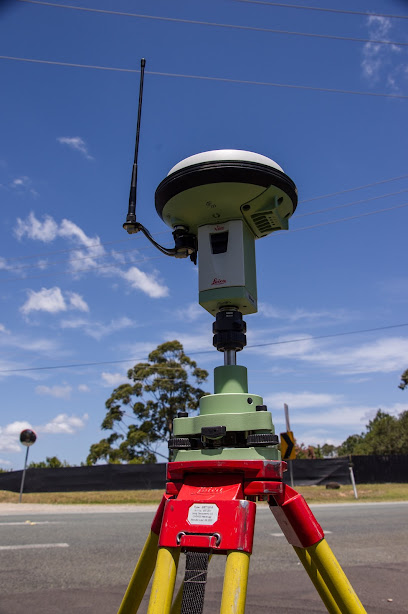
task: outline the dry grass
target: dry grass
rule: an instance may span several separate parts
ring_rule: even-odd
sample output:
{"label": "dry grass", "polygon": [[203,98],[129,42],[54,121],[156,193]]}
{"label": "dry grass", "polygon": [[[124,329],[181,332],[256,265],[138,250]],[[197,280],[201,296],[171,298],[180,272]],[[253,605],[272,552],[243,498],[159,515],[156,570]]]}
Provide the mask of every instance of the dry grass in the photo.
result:
{"label": "dry grass", "polygon": [[[156,504],[160,502],[163,490],[138,490],[133,491],[74,492],[66,493],[28,493],[23,495],[23,503],[64,504],[135,504],[139,505]],[[408,500],[408,484],[389,483],[380,485],[368,484],[361,484],[357,486],[359,502],[401,501]],[[301,493],[309,503],[343,503],[356,501],[354,495],[352,487],[343,485],[340,489],[336,490],[327,489],[323,486],[306,486],[294,487],[297,491]],[[0,491],[0,503],[18,503],[19,494],[7,491]]]}
{"label": "dry grass", "polygon": [[[363,502],[402,501],[408,500],[408,483],[387,483],[383,484],[361,484],[357,485],[358,501]],[[352,486],[342,485],[340,489],[334,490],[325,488],[325,486],[303,486],[295,487],[295,489],[304,496],[308,503],[336,503],[356,501]]]}

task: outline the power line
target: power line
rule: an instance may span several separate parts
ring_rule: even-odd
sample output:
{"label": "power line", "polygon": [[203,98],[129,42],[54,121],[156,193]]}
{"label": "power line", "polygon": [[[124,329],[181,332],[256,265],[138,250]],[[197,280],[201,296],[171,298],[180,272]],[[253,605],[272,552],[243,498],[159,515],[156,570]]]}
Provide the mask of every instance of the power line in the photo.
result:
{"label": "power line", "polygon": [[[313,229],[346,221],[349,221],[379,213],[382,213],[403,208],[408,206],[408,202],[400,205],[396,205],[388,208],[373,211],[335,220],[332,220],[306,227],[291,229],[282,233],[277,233],[281,236],[285,236],[292,233],[307,230]],[[75,275],[81,273],[91,272],[102,269],[116,268],[120,263],[113,262],[112,263],[84,269],[61,271],[54,271],[54,272],[31,276],[8,278],[0,279],[0,283],[15,281],[24,281],[34,279],[40,279],[44,277],[63,275]],[[131,265],[141,263],[165,257],[163,256],[153,256],[125,264]],[[344,207],[348,205],[340,205]]]}
{"label": "power line", "polygon": [[[104,253],[99,255],[88,254],[79,258],[74,258],[62,260],[58,260],[44,263],[38,263],[13,267],[8,266],[1,269],[4,271],[18,271],[36,268],[44,268],[57,265],[66,262],[70,264],[79,261],[92,259],[96,260],[102,258],[110,257],[110,254]],[[296,220],[303,217],[329,212],[338,209],[349,207],[379,199],[386,198],[407,192],[408,188],[399,191],[343,204],[316,211],[296,215]],[[141,252],[149,249],[153,249],[153,245],[144,246],[130,249],[118,250],[114,254],[122,254],[128,252]],[[114,266],[117,264],[132,264],[144,262],[153,258],[146,258],[135,262],[115,263],[115,260],[110,263],[105,263],[104,267]],[[391,210],[389,209],[373,211],[369,213],[376,213]],[[359,215],[344,219],[345,220],[354,219],[366,214]],[[330,223],[336,223],[344,220],[343,219],[327,222]],[[84,272],[91,271],[95,268],[91,268],[83,269]],[[398,205],[396,208],[404,207],[406,205]],[[72,251],[76,251],[83,248],[78,247]],[[34,277],[24,277],[23,279],[31,279]],[[75,273],[75,271],[68,271],[68,273]],[[101,242],[99,245],[103,245]]]}
{"label": "power line", "polygon": [[349,207],[384,198],[386,198],[401,194],[402,193],[407,193],[408,189],[404,189],[395,192],[381,195],[359,200],[327,208],[301,214],[296,214],[296,219],[303,217],[324,213],[333,211],[334,210]]}
{"label": "power line", "polygon": [[237,2],[270,6],[282,8],[298,9],[333,13],[338,14],[344,14],[369,17],[369,16],[399,19],[408,19],[408,15],[400,15],[376,13],[372,12],[355,11],[340,9],[326,8],[322,7],[306,6],[271,2],[263,0],[232,0]]}
{"label": "power line", "polygon": [[[365,92],[332,88],[326,88],[310,86],[258,81],[196,75],[192,75],[177,73],[170,73],[154,71],[145,71],[145,74],[149,74],[153,76],[160,76],[176,78],[181,78],[237,84],[254,85],[294,89],[298,89],[308,91],[318,91],[320,92],[379,97],[401,99],[408,99],[408,95],[370,92]],[[49,65],[100,70],[115,72],[140,73],[140,69],[134,69],[115,67],[110,67],[99,65],[91,65],[38,59],[4,55],[0,55],[0,59],[7,60]]]}
{"label": "power line", "polygon": [[[360,214],[352,216],[345,218],[323,222],[312,226],[299,228],[289,230],[284,234],[298,232],[300,231],[312,229],[324,226],[352,220],[380,213],[382,213],[394,210],[403,208],[408,206],[408,202],[404,204],[398,205],[392,207]],[[282,232],[278,234],[282,237]]]}
{"label": "power line", "polygon": [[[365,329],[361,329],[353,331],[346,331],[338,333],[323,335],[306,337],[281,341],[269,342],[261,344],[247,345],[248,349],[294,343],[313,340],[317,340],[351,335],[368,333],[405,327],[408,326],[408,323],[401,323],[403,324],[389,325],[380,327]],[[121,363],[146,361],[149,358],[144,357],[142,358],[132,358],[109,361],[100,361],[59,365],[36,367],[31,367],[15,369],[1,369],[0,373],[8,373],[27,372],[45,370],[53,370],[67,368],[75,368],[91,366],[99,366],[111,364],[121,364]],[[203,351],[189,352],[189,356],[213,353],[215,350],[203,350]]]}
{"label": "power line", "polygon": [[[392,178],[381,180],[373,183],[346,189],[336,192],[322,195],[299,201],[299,204],[301,204],[335,196],[376,186],[382,184],[407,178],[408,174]],[[85,246],[74,247],[61,250],[57,250],[48,252],[42,252],[26,256],[10,257],[4,256],[3,258],[7,261],[20,261],[40,257],[47,257],[51,255],[55,255],[77,251],[85,248]],[[86,246],[87,249],[91,249],[103,246],[126,242],[135,239],[132,237],[127,237],[123,239],[112,241],[104,241]],[[170,231],[160,231],[160,232],[151,233],[153,237],[165,234],[170,234]],[[344,205],[339,205],[345,207],[354,204],[365,202],[364,200]],[[151,246],[140,248],[134,248],[138,251],[146,249]],[[308,214],[303,214],[299,215],[296,215],[296,219],[303,216],[310,215]],[[319,211],[320,212],[329,211],[335,208],[335,207]],[[387,194],[378,198],[387,197],[392,194]],[[118,250],[118,252],[127,251],[134,251],[132,250]],[[400,193],[401,192],[396,192],[391,195]],[[89,257],[98,257],[90,255]],[[366,199],[367,201],[372,199]]]}
{"label": "power line", "polygon": [[381,180],[373,183],[360,186],[343,190],[306,199],[299,201],[299,204],[301,204],[312,201],[335,196],[350,192],[368,188],[382,184],[403,179],[407,178],[408,174],[388,179]]}
{"label": "power line", "polygon": [[85,12],[129,17],[159,21],[188,24],[189,25],[198,25],[242,30],[294,36],[300,36],[312,38],[317,38],[351,42],[379,44],[401,46],[408,46],[408,43],[384,40],[370,39],[323,34],[309,33],[294,31],[274,29],[260,27],[202,21],[150,15],[91,8],[87,7],[83,7],[47,2],[40,0],[17,0],[21,2],[38,5],[68,9]]}

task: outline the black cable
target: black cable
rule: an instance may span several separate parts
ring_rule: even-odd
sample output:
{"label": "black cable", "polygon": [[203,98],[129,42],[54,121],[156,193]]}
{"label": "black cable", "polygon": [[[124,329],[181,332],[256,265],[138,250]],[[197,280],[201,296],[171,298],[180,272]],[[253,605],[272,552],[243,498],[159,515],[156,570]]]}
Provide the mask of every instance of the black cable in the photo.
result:
{"label": "black cable", "polygon": [[319,34],[266,28],[233,24],[229,24],[177,18],[140,14],[83,7],[73,6],[35,0],[18,0],[19,2],[74,10],[94,13],[115,15],[160,21],[193,25],[198,25],[223,28],[243,30],[295,36],[300,36],[312,38],[319,38],[351,42],[381,44],[408,47],[408,43],[402,42],[351,37],[345,37],[334,35]]}
{"label": "black cable", "polygon": [[[408,323],[391,325],[373,328],[357,330],[318,336],[311,336],[302,338],[251,345],[246,346],[248,349],[293,343],[320,339],[333,338],[343,336],[367,333],[404,327],[408,326]],[[13,373],[46,370],[51,370],[67,368],[75,368],[91,366],[100,366],[109,364],[134,363],[149,360],[144,356],[143,358],[132,358],[110,361],[105,361],[81,363],[38,367],[33,367],[14,369],[0,369],[0,373]],[[202,350],[188,353],[190,356],[214,353],[214,350]]]}
{"label": "black cable", "polygon": [[333,13],[338,14],[346,14],[360,16],[371,17],[369,16],[399,19],[408,19],[408,15],[401,15],[377,13],[372,12],[354,11],[342,9],[337,9],[321,7],[296,5],[280,3],[263,0],[232,0],[232,1],[251,4],[255,4],[276,7],[283,8],[307,10]]}
{"label": "black cable", "polygon": [[[193,79],[226,83],[251,85],[255,85],[303,90],[308,91],[316,91],[330,93],[336,93],[352,95],[358,95],[374,97],[380,97],[400,99],[408,99],[408,95],[396,94],[390,94],[371,92],[364,92],[352,90],[344,90],[340,89],[277,83],[227,78],[221,77],[214,77],[198,75],[192,75],[177,73],[169,73],[154,71],[149,71],[145,74],[177,78]],[[140,70],[134,69],[82,64],[47,60],[42,60],[31,58],[25,58],[14,56],[0,55],[0,59],[7,60],[50,65],[79,68],[84,68],[116,72],[135,73],[139,73]]]}

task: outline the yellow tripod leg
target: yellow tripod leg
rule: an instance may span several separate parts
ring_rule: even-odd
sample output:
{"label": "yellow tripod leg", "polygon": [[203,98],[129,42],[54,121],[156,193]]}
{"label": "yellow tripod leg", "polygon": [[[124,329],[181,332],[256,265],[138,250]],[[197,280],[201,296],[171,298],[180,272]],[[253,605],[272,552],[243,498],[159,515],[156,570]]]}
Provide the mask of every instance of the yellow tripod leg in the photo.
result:
{"label": "yellow tripod leg", "polygon": [[366,611],[360,601],[325,539],[323,538],[321,541],[305,549],[310,557],[311,565],[318,570],[323,581],[327,588],[328,593],[331,595],[341,614],[366,614]]}
{"label": "yellow tripod leg", "polygon": [[328,589],[319,571],[313,563],[310,555],[306,548],[294,547],[294,549],[309,576],[329,613],[330,614],[341,614],[341,611],[337,605],[332,595]]}
{"label": "yellow tripod leg", "polygon": [[157,556],[157,548],[159,536],[151,531],[150,532],[138,561],[117,614],[134,614],[137,612],[154,570]]}
{"label": "yellow tripod leg", "polygon": [[220,610],[220,614],[244,614],[247,588],[249,565],[250,556],[247,552],[230,551],[227,556],[221,605]]}
{"label": "yellow tripod leg", "polygon": [[156,569],[153,581],[148,610],[147,614],[170,614],[178,563],[180,552],[180,548],[173,548],[161,547],[158,551],[156,565]]}

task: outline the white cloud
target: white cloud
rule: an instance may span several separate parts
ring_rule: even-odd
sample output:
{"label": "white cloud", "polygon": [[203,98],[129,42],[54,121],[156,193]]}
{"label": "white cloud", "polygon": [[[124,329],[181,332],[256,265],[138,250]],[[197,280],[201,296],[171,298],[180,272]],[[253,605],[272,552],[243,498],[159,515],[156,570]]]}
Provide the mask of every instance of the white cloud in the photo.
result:
{"label": "white cloud", "polygon": [[80,295],[74,292],[67,292],[67,296],[69,300],[69,304],[72,309],[74,309],[85,312],[89,312],[89,307],[87,304]]}
{"label": "white cloud", "polygon": [[53,314],[70,309],[74,309],[82,311],[89,311],[89,307],[85,302],[80,295],[72,292],[67,292],[66,295],[68,302],[68,304],[59,287],[54,287],[49,289],[43,288],[37,292],[29,289],[27,300],[19,310],[25,315],[26,315],[33,311],[42,311]]}
{"label": "white cloud", "polygon": [[46,424],[38,427],[34,429],[40,433],[65,434],[75,434],[79,430],[84,428],[89,417],[86,413],[81,417],[73,415],[69,416],[67,414],[63,413],[56,416],[56,417]]}
{"label": "white cloud", "polygon": [[290,409],[300,409],[333,406],[334,404],[338,404],[342,397],[338,395],[327,394],[323,393],[315,393],[307,391],[298,393],[282,392],[269,395],[263,399],[270,409],[283,409],[284,402],[288,405]]}
{"label": "white cloud", "polygon": [[149,274],[145,273],[135,266],[131,266],[127,271],[120,271],[120,275],[130,283],[131,287],[142,291],[152,298],[162,298],[168,296],[169,292],[168,287],[156,280],[157,273]]}
{"label": "white cloud", "polygon": [[135,325],[134,321],[127,317],[121,317],[123,318],[114,319],[109,323],[105,324],[105,323],[83,319],[79,318],[80,319],[63,320],[60,324],[63,329],[82,329],[86,335],[98,340],[108,335],[123,329],[134,327]]}
{"label": "white cloud", "polygon": [[0,426],[0,451],[10,453],[21,452],[23,448],[19,441],[19,437],[22,430],[29,428],[35,431],[37,435],[48,434],[67,434],[71,435],[84,428],[88,419],[88,415],[79,416],[63,414],[59,414],[46,424],[34,426],[29,421],[15,421],[3,427]]}
{"label": "white cloud", "polygon": [[8,186],[13,190],[15,190],[19,193],[29,193],[35,197],[39,196],[38,192],[32,187],[32,183],[31,179],[27,176],[19,176],[11,181]]}
{"label": "white cloud", "polygon": [[277,319],[284,322],[293,322],[306,321],[311,322],[315,321],[321,324],[322,322],[329,323],[344,321],[351,317],[343,310],[331,310],[309,311],[302,308],[297,308],[279,309],[271,305],[264,303],[259,303],[259,313],[267,318]]}
{"label": "white cloud", "polygon": [[[335,370],[337,374],[386,373],[401,370],[401,364],[405,364],[408,353],[408,338],[398,337],[385,338],[357,346],[347,346],[322,349],[328,342],[313,339],[304,334],[295,336],[280,337],[275,341],[282,341],[281,345],[248,348],[247,351],[259,353],[275,358],[297,360],[314,364],[322,368]],[[291,343],[290,341],[301,336],[304,340]]]}
{"label": "white cloud", "polygon": [[30,179],[26,176],[22,176],[13,180],[10,184],[10,187],[15,188],[22,186],[26,186],[28,184],[29,180]]}
{"label": "white cloud", "polygon": [[57,385],[50,387],[44,385],[40,385],[36,387],[35,391],[37,394],[44,395],[52,396],[56,398],[69,399],[72,389],[70,385],[59,386]]}
{"label": "white cloud", "polygon": [[90,389],[86,384],[82,384],[78,386],[78,391],[83,392],[89,392],[90,390]]}
{"label": "white cloud", "polygon": [[4,325],[0,323],[0,333],[9,334],[9,332]]}
{"label": "white cloud", "polygon": [[18,452],[22,451],[22,447],[19,441],[19,437],[22,430],[26,429],[31,427],[30,423],[26,421],[16,421],[3,427],[0,426],[0,451],[9,453]]}
{"label": "white cloud", "polygon": [[128,382],[126,375],[125,375],[121,373],[114,373],[102,372],[101,376],[103,381],[103,385],[106,387],[116,387],[120,385]]}
{"label": "white cloud", "polygon": [[42,222],[36,218],[34,213],[31,211],[25,220],[17,218],[16,226],[14,232],[16,236],[19,240],[25,236],[34,240],[39,240],[46,243],[53,241],[58,235],[58,226],[54,219],[50,215],[45,215]]}
{"label": "white cloud", "polygon": [[58,137],[57,140],[60,143],[67,146],[72,149],[78,151],[83,154],[85,158],[91,160],[94,158],[89,154],[87,146],[85,142],[82,137],[76,136],[78,137]]}
{"label": "white cloud", "polygon": [[206,314],[205,310],[197,303],[190,303],[184,307],[176,310],[176,316],[181,320],[191,322],[198,320],[202,316]]}
{"label": "white cloud", "polygon": [[[76,249],[70,252],[70,260],[69,265],[72,273],[78,275],[83,271],[88,272],[94,270],[98,275],[125,279],[133,289],[140,290],[152,298],[162,298],[168,296],[169,292],[168,287],[157,278],[158,272],[146,273],[133,266],[126,270],[119,268],[119,263],[114,265],[101,266],[101,258],[109,256],[102,244],[99,237],[90,237],[78,226],[71,221],[64,218],[59,226],[51,216],[45,215],[42,221],[38,220],[32,211],[25,220],[18,218],[16,224],[15,235],[20,240],[25,237],[45,242],[49,242],[57,238],[64,238],[85,249]],[[7,268],[6,260],[0,260],[0,268]],[[114,253],[115,262],[119,261]]]}
{"label": "white cloud", "polygon": [[[47,338],[30,339],[27,335],[9,334],[0,336],[0,345],[2,346],[16,348],[29,352],[42,353],[50,354],[51,352],[55,354],[58,348],[57,342],[53,339]],[[20,365],[21,369],[22,365]]]}
{"label": "white cloud", "polygon": [[396,45],[390,44],[388,45],[375,43],[374,40],[389,40],[393,24],[391,19],[379,16],[370,15],[366,21],[369,37],[373,42],[365,43],[362,50],[362,57],[361,66],[364,77],[372,86],[382,81],[392,90],[399,91],[399,83],[403,79],[407,77],[407,66],[406,51]]}

